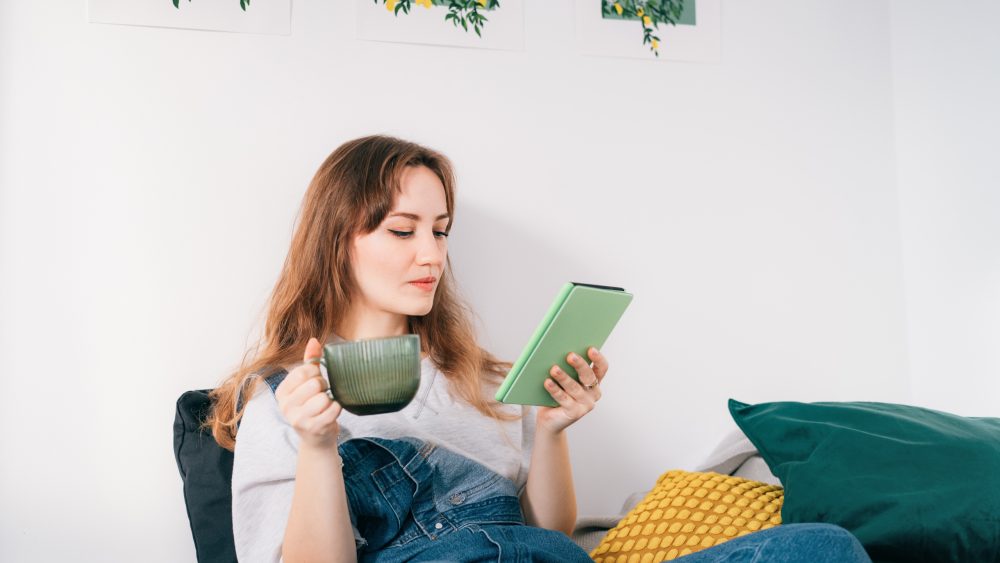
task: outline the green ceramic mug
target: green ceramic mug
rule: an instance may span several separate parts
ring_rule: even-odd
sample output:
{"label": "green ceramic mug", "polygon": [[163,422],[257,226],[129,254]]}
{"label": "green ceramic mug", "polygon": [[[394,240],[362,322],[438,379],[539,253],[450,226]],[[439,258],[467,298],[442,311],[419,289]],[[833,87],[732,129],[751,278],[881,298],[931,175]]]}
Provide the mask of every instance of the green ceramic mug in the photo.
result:
{"label": "green ceramic mug", "polygon": [[419,386],[421,374],[420,357],[420,339],[418,335],[411,334],[402,336],[335,343],[324,345],[322,363],[326,368],[333,398],[348,411],[357,415],[371,415],[399,411],[413,399]]}

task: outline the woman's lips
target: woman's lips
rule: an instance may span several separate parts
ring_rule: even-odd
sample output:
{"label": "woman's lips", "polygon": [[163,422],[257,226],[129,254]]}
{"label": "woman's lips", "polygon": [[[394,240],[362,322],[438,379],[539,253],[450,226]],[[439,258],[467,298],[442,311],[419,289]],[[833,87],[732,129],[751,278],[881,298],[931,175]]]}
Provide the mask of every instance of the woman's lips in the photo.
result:
{"label": "woman's lips", "polygon": [[413,282],[409,282],[409,284],[416,287],[421,290],[426,292],[430,292],[434,290],[436,283],[432,281],[427,282],[415,281]]}

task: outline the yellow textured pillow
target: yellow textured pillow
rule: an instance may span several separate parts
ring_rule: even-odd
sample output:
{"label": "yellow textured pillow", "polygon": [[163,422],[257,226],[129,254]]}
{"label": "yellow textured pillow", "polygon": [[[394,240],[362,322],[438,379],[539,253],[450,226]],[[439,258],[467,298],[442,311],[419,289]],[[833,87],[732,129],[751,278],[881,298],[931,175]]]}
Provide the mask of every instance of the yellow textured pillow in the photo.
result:
{"label": "yellow textured pillow", "polygon": [[783,501],[783,491],[781,487],[715,473],[702,473],[673,470],[660,476],[653,490],[606,535],[590,555],[597,563],[653,563],[677,558],[759,530],[770,528],[781,523],[781,508]]}

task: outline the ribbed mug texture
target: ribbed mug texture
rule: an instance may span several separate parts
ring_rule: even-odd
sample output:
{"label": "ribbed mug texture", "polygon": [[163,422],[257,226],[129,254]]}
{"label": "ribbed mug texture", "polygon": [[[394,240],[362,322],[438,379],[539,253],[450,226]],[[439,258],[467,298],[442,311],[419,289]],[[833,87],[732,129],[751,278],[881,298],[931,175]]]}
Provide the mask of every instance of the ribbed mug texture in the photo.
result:
{"label": "ribbed mug texture", "polygon": [[419,386],[420,378],[420,340],[418,335],[411,335],[328,344],[324,348],[324,360],[334,398],[347,410],[357,415],[367,415],[394,412],[402,409],[413,399]]}

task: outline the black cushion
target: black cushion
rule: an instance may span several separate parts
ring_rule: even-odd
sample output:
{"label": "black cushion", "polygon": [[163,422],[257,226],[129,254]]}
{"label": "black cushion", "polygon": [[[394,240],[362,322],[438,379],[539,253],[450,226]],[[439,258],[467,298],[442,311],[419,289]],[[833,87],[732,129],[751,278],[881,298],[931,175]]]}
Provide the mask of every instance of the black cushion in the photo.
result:
{"label": "black cushion", "polygon": [[207,428],[203,429],[202,424],[208,414],[211,403],[208,390],[196,390],[183,393],[178,400],[174,425],[174,453],[182,480],[186,507],[199,563],[237,562],[232,531],[232,507],[231,486],[233,462],[233,453],[219,446]]}

